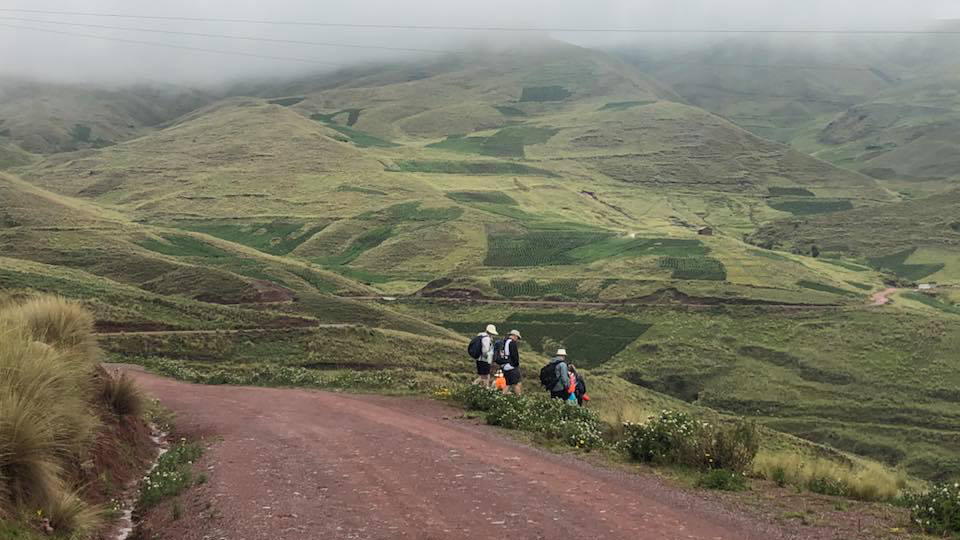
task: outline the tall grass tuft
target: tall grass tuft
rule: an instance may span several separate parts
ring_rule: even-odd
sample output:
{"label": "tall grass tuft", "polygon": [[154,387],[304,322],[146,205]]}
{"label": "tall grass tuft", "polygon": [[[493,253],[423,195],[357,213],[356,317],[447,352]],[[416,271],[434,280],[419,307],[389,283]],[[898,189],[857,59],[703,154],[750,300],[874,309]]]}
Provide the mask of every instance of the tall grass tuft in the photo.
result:
{"label": "tall grass tuft", "polygon": [[126,374],[122,374],[116,377],[111,377],[105,381],[102,391],[102,399],[117,416],[142,416],[146,409],[146,400],[136,383]]}
{"label": "tall grass tuft", "polygon": [[908,484],[908,477],[903,471],[893,470],[876,463],[847,465],[824,459],[808,458],[792,453],[762,453],[755,459],[753,470],[756,475],[775,482],[783,487],[787,485],[821,494],[839,496],[866,501],[893,501]]}
{"label": "tall grass tuft", "polygon": [[92,315],[78,303],[69,301],[60,297],[45,296],[26,301],[12,312],[12,317],[20,317],[34,339],[67,353],[74,355],[76,359],[95,361],[98,357],[98,350],[94,333],[94,320]]}
{"label": "tall grass tuft", "polygon": [[[88,458],[100,425],[97,401],[102,397],[94,389],[96,362],[98,356],[91,315],[78,305],[59,298],[46,297],[29,300],[20,305],[8,300],[0,306],[0,516],[11,518],[40,512],[59,533],[68,532],[79,538],[94,530],[100,522],[99,512],[85,503],[70,487],[69,471]],[[138,392],[129,379],[112,382],[112,406],[129,414],[136,414],[143,410]]]}

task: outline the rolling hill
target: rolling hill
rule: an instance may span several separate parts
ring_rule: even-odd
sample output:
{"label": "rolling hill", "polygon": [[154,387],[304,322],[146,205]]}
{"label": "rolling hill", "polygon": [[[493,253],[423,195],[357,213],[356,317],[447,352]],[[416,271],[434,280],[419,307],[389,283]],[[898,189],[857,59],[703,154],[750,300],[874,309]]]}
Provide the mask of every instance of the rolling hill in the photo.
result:
{"label": "rolling hill", "polygon": [[[498,297],[556,296],[585,299],[642,297],[675,287],[692,296],[749,297],[763,301],[844,302],[858,292],[846,283],[870,280],[834,266],[780,256],[773,258],[744,246],[738,239],[770,218],[828,212],[897,200],[872,178],[838,168],[752,134],[716,116],[683,103],[661,85],[627,65],[604,54],[557,43],[537,43],[516,51],[444,59],[424,67],[420,78],[362,73],[352,82],[339,73],[328,86],[316,81],[286,84],[281,90],[304,89],[303,95],[228,99],[188,113],[163,129],[111,147],[53,156],[23,171],[29,182],[65,196],[81,198],[125,214],[141,224],[212,236],[275,256],[288,256],[376,286],[385,293],[412,293],[431,283],[430,295],[466,289],[470,294]],[[797,286],[797,282],[824,282],[837,294]],[[697,238],[696,228],[715,227],[717,238]],[[771,268],[770,272],[751,273],[744,268]]]}
{"label": "rolling hill", "polygon": [[[392,370],[404,366],[396,351],[442,340],[442,355],[408,368],[427,372],[432,385],[466,377],[454,358],[456,342],[490,320],[523,328],[536,357],[558,342],[574,350],[612,396],[672,403],[684,400],[731,413],[755,416],[768,425],[899,464],[930,477],[955,449],[953,434],[955,397],[933,384],[918,390],[899,383],[914,356],[890,352],[926,326],[910,318],[916,309],[938,330],[926,366],[936,375],[955,340],[950,312],[898,302],[891,311],[866,311],[870,293],[882,288],[883,272],[938,263],[910,260],[936,252],[950,272],[953,197],[908,202],[875,178],[803,153],[720,108],[725,101],[693,100],[682,93],[706,87],[674,78],[678,91],[613,56],[568,45],[530,41],[510,49],[452,55],[420,64],[361,68],[289,81],[246,84],[242,95],[172,107],[128,123],[128,130],[107,131],[122,115],[89,132],[114,144],[72,144],[61,136],[78,122],[79,105],[57,125],[61,143],[34,147],[13,128],[5,144],[54,154],[22,157],[0,180],[0,288],[22,295],[39,290],[83,299],[96,312],[102,330],[179,330],[188,334],[109,336],[110,353],[176,360],[205,373],[236,368],[248,373],[268,364],[333,370],[343,367],[325,344],[362,343],[347,370]],[[885,77],[861,71],[847,81],[811,75],[799,89],[787,77],[766,82],[789,90],[753,113],[773,114],[772,131],[801,131],[801,118],[820,119],[892,92]],[[886,323],[882,367],[845,345],[850,327],[860,348]],[[885,431],[891,426],[920,432],[922,456],[909,460],[910,439]],[[921,398],[928,400],[886,424],[881,419],[896,403]],[[863,405],[864,419],[835,413],[880,393],[891,398]],[[815,51],[795,59],[781,55],[762,61],[833,62]],[[753,53],[747,45],[727,44],[719,60]],[[941,406],[947,411],[934,423],[925,423],[924,414]],[[43,113],[36,130],[51,129],[50,114]],[[557,301],[539,312],[525,302]],[[618,404],[607,401],[604,412],[615,418]],[[882,430],[882,443],[866,444]],[[735,71],[727,83],[748,77]],[[815,424],[829,418],[831,429]]]}
{"label": "rolling hill", "polygon": [[[0,82],[0,143],[5,137],[23,151],[38,154],[45,154],[106,146],[138,136],[150,128],[171,120],[211,101],[214,97],[206,92],[161,85],[145,85],[111,89],[95,86],[84,86],[2,78]],[[0,152],[0,165],[4,161]]]}

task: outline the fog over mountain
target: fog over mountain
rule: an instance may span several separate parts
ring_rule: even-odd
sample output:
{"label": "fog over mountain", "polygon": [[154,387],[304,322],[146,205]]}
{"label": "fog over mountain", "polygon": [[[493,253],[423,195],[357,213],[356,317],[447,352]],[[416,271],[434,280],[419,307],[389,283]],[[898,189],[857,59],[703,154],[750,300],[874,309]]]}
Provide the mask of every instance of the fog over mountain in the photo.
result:
{"label": "fog over mountain", "polygon": [[[200,3],[177,0],[150,4],[116,0],[96,0],[79,4],[66,1],[7,0],[0,8],[0,75],[99,84],[146,82],[209,84],[251,76],[281,77],[372,61],[437,57],[437,52],[470,48],[477,38],[495,42],[509,40],[525,32],[329,27],[302,23],[421,26],[491,26],[517,28],[640,28],[653,30],[802,29],[858,30],[924,28],[938,18],[960,17],[960,6],[949,0],[929,0],[921,3],[871,0],[784,2],[764,0],[735,0],[720,2],[709,0],[599,0],[591,2],[562,0],[508,0],[432,2],[427,0],[343,2],[291,0],[277,2],[212,0]],[[583,45],[600,45],[687,40],[704,36],[690,35],[552,31],[551,36]],[[359,46],[339,47],[300,43],[279,43],[261,39],[298,41]],[[231,22],[161,18],[235,19]],[[240,37],[248,39],[186,35],[182,33]],[[425,52],[387,49],[430,49]],[[289,24],[264,24],[265,20]],[[88,15],[94,13],[127,17]]]}

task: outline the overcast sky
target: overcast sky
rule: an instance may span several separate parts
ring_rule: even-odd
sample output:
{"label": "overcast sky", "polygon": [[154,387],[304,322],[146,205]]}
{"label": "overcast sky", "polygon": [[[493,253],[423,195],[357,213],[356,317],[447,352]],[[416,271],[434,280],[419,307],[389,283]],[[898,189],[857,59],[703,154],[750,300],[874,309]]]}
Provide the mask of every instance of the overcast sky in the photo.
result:
{"label": "overcast sky", "polygon": [[[637,27],[663,29],[798,28],[863,29],[915,27],[938,18],[960,18],[960,0],[448,0],[151,0],[2,0],[0,8],[111,13],[121,14],[374,24],[540,27]],[[199,37],[57,24],[43,21],[80,24],[348,44],[446,50],[462,47],[471,33],[421,30],[347,29],[256,24],[173,21],[8,12],[0,12],[0,74],[95,83],[149,81],[184,83],[210,83],[252,75],[286,76],[300,71],[325,69],[324,63],[345,64],[387,58],[418,58],[418,53],[383,51]],[[41,29],[70,33],[307,60],[260,59],[37,31]],[[566,34],[554,36],[587,45],[634,39],[626,35]]]}

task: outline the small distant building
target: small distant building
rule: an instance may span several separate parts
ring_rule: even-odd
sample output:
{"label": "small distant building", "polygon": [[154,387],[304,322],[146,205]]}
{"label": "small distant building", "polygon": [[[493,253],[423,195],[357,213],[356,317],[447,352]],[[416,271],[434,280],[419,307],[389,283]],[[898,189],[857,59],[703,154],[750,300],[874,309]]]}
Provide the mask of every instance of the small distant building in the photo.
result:
{"label": "small distant building", "polygon": [[712,236],[714,235],[714,231],[712,227],[702,227],[697,230],[698,235],[705,236]]}
{"label": "small distant building", "polygon": [[936,285],[930,284],[919,284],[917,288],[922,291],[929,291],[934,289]]}

